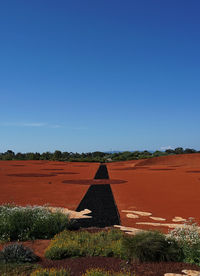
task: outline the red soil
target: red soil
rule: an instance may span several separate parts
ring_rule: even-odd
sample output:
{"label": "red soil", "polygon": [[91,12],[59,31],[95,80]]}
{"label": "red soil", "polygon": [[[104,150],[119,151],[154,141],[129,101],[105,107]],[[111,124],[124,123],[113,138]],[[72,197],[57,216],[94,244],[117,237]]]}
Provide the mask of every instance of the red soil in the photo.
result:
{"label": "red soil", "polygon": [[135,161],[124,162],[122,166],[118,166],[118,170],[116,170],[117,163],[114,164],[110,163],[107,167],[111,178],[127,180],[127,182],[120,185],[111,185],[117,206],[120,214],[122,225],[139,228],[148,229],[162,229],[166,231],[167,227],[155,227],[151,226],[137,225],[136,222],[157,222],[147,217],[140,216],[138,219],[128,218],[126,217],[126,213],[121,210],[134,210],[150,212],[155,217],[166,218],[166,221],[156,221],[159,223],[173,223],[172,220],[176,215],[185,218],[194,217],[198,223],[200,220],[199,205],[200,207],[200,191],[199,174],[198,174],[200,167],[200,154],[187,154],[154,158],[135,162]]}
{"label": "red soil", "polygon": [[[139,161],[132,161],[113,163],[107,164],[110,179],[106,180],[111,185],[114,196],[121,218],[121,225],[146,229],[161,229],[167,231],[165,227],[157,227],[137,225],[136,222],[156,222],[147,217],[141,217],[137,219],[127,218],[126,213],[121,210],[133,210],[151,212],[152,216],[166,218],[165,223],[172,223],[172,219],[176,216],[180,216],[184,218],[194,217],[198,223],[200,220],[199,205],[200,207],[200,180],[199,176],[200,166],[200,154],[190,154],[186,155],[182,155],[162,157]],[[98,168],[99,164],[95,163],[71,163],[40,161],[0,161],[0,204],[10,202],[14,202],[20,205],[35,204],[39,205],[48,203],[52,206],[57,206],[64,207],[75,210],[78,205],[85,194],[90,184],[95,184],[93,179]],[[93,258],[71,258],[59,261],[49,261],[44,258],[44,251],[49,244],[49,240],[37,240],[33,242],[29,241],[22,243],[30,247],[42,258],[40,263],[45,267],[64,267],[71,268],[73,275],[78,276],[89,267],[101,267],[108,270],[112,269],[116,271],[124,267],[136,272],[136,276],[162,276],[167,272],[180,273],[182,269],[188,268],[198,270],[196,266],[187,264],[169,263],[133,264],[129,266],[118,259],[112,258],[97,257]],[[61,170],[66,173],[72,172],[75,174],[58,174],[57,170]],[[9,176],[9,174],[25,174],[26,177],[18,176]],[[43,174],[45,170],[49,171],[42,177],[36,177],[34,175]],[[124,183],[113,183],[122,180]],[[33,176],[27,177],[27,173]],[[49,176],[51,174],[56,176]]]}
{"label": "red soil", "polygon": [[126,182],[126,181],[118,179],[79,179],[77,180],[64,180],[63,183],[70,184],[87,185],[94,185],[111,184],[121,184]]}
{"label": "red soil", "polygon": [[[93,179],[98,168],[99,164],[95,163],[89,164],[87,168],[83,167],[77,167],[77,163],[45,161],[0,161],[0,185],[1,189],[0,198],[0,204],[11,202],[21,205],[41,205],[48,204],[52,206],[65,207],[69,209],[75,210],[89,187],[89,184],[85,186],[81,185],[63,184],[63,180],[91,179]],[[85,163],[79,163],[78,166],[85,166]],[[48,172],[44,174],[44,170],[48,170]]]}
{"label": "red soil", "polygon": [[160,223],[173,223],[172,220],[176,215],[185,218],[194,217],[198,223],[200,220],[199,205],[200,207],[200,180],[199,176],[200,166],[200,154],[188,154],[186,155],[178,155],[154,158],[146,160],[136,160],[124,162],[111,163],[107,164],[110,179],[106,180],[93,180],[99,165],[98,163],[70,163],[47,161],[0,161],[0,185],[1,189],[0,198],[0,204],[10,202],[14,202],[21,205],[38,205],[49,204],[52,206],[59,206],[75,210],[91,184],[111,184],[113,193],[121,218],[121,225],[146,229],[162,229],[166,231],[167,227],[155,227],[147,225],[137,225],[136,222],[157,222],[148,217],[140,217],[135,219],[126,217],[127,213],[121,210],[132,210],[150,212],[155,217],[165,218],[167,221],[157,221]]}

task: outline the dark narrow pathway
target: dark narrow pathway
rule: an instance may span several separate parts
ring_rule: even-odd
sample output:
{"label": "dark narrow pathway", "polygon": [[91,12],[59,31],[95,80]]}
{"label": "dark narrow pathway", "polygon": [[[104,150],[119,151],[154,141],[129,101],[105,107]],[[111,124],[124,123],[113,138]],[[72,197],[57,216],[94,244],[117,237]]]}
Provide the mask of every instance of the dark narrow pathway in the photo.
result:
{"label": "dark narrow pathway", "polygon": [[[120,224],[120,218],[119,214],[113,195],[112,190],[109,184],[101,184],[97,185],[91,185],[80,203],[76,210],[76,211],[80,211],[86,209],[92,210],[91,214],[92,218],[88,219],[79,219],[80,227],[102,227],[111,226],[116,224]],[[107,170],[107,165],[101,164],[98,169],[94,178],[95,179],[109,179],[108,171]]]}

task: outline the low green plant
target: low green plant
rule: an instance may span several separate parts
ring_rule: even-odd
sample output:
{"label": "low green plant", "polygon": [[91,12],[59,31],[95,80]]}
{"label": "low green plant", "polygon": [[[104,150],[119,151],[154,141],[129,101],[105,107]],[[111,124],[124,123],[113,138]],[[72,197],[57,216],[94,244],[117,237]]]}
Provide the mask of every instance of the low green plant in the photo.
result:
{"label": "low green plant", "polygon": [[123,241],[123,247],[126,252],[126,257],[129,259],[134,259],[138,260],[142,262],[149,262],[170,261],[181,261],[183,257],[183,253],[181,249],[178,245],[176,241],[172,239],[166,238],[165,235],[160,232],[156,231],[143,231],[133,236],[125,237]]}
{"label": "low green plant", "polygon": [[122,243],[123,237],[123,233],[119,230],[102,231],[97,233],[90,233],[86,231],[76,232],[64,231],[54,237],[45,252],[45,256],[50,259],[61,259],[69,257],[94,256],[119,257],[123,258]]}
{"label": "low green plant", "polygon": [[115,272],[107,271],[97,268],[93,269],[90,269],[85,272],[82,276],[132,276],[130,275],[134,276],[134,275],[128,272]]}
{"label": "low green plant", "polygon": [[200,265],[200,238],[199,229],[197,223],[195,223],[193,218],[189,218],[184,224],[183,227],[177,227],[169,232],[168,236],[176,241],[182,249],[183,251],[184,257],[183,261],[187,263],[190,263]]}
{"label": "low green plant", "polygon": [[15,276],[17,275],[30,276],[30,273],[35,270],[40,266],[36,264],[26,263],[9,263],[3,264],[5,263],[0,263],[0,275],[3,276]]}
{"label": "low green plant", "polygon": [[4,246],[4,247],[1,252],[1,258],[3,262],[8,263],[23,263],[28,262],[30,263],[35,262],[39,260],[39,257],[35,255],[33,251],[29,248],[24,246],[24,245],[18,243],[15,243]]}
{"label": "low green plant", "polygon": [[34,239],[47,239],[51,238],[56,234],[66,229],[70,226],[70,221],[68,217],[60,212],[53,213],[45,207],[41,206],[28,206],[24,207],[11,205],[0,205],[0,240],[4,241],[8,241],[21,240],[19,241]]}
{"label": "low green plant", "polygon": [[53,268],[47,269],[49,268],[42,269],[44,268],[39,268],[41,269],[38,269],[31,273],[30,276],[70,276],[70,272],[64,269],[59,269]]}

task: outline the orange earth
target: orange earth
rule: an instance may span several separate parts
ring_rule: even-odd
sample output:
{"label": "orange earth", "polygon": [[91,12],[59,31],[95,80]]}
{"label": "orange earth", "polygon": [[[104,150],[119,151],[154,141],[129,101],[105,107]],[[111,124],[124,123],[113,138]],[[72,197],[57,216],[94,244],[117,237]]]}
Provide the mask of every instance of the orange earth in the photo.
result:
{"label": "orange earth", "polygon": [[[168,228],[165,224],[169,224],[184,223],[173,220],[176,216],[185,219],[193,216],[197,222],[200,223],[200,154],[187,154],[180,155],[160,157],[146,160],[137,160],[113,163],[107,164],[110,180],[106,180],[106,184],[110,183],[113,193],[120,215],[121,221],[121,225],[131,227],[143,229],[160,229],[166,232]],[[99,165],[98,163],[81,163],[45,161],[0,161],[0,204],[11,202],[21,205],[43,205],[48,203],[50,206],[63,207],[73,210],[75,210],[92,182]],[[98,179],[95,184],[101,184]],[[151,223],[149,224],[139,224],[137,223]]]}

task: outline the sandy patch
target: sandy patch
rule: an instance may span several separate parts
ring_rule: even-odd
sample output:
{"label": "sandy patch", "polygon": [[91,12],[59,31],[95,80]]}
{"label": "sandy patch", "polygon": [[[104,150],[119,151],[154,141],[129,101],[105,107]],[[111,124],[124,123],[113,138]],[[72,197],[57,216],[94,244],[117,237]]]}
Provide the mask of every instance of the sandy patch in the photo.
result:
{"label": "sandy patch", "polygon": [[139,218],[139,216],[134,214],[126,214],[126,217],[131,218]]}
{"label": "sandy patch", "polygon": [[79,212],[73,211],[66,208],[56,207],[47,207],[48,209],[49,210],[54,213],[59,211],[64,214],[68,215],[70,219],[88,218],[93,218],[90,216],[87,215],[91,213],[91,211],[87,209],[85,209]]}
{"label": "sandy patch", "polygon": [[183,270],[181,271],[185,274],[168,273],[165,273],[164,276],[200,276],[200,271],[192,270]]}
{"label": "sandy patch", "polygon": [[189,276],[200,276],[200,271],[192,270],[182,270],[182,272]]}
{"label": "sandy patch", "polygon": [[165,218],[157,217],[149,217],[153,220],[160,221],[165,221],[166,219]]}
{"label": "sandy patch", "polygon": [[171,220],[174,222],[184,222],[187,220],[181,217],[176,216]]}
{"label": "sandy patch", "polygon": [[133,235],[134,235],[140,232],[145,231],[137,228],[128,227],[119,225],[114,225],[115,228],[119,228],[122,232],[123,231],[128,234]]}
{"label": "sandy patch", "polygon": [[142,216],[151,216],[152,214],[153,213],[139,211],[129,210],[122,210],[122,212],[131,213],[132,213]]}
{"label": "sandy patch", "polygon": [[[176,223],[178,224],[163,223],[159,223],[143,222],[136,222],[137,225],[146,225],[155,226],[159,227],[159,226],[163,227],[174,228],[178,227],[181,228],[189,228],[189,226],[184,224],[180,224]],[[199,232],[200,231],[200,227],[198,227]]]}
{"label": "sandy patch", "polygon": [[184,275],[185,276],[185,274],[181,274],[173,273],[165,273],[164,276],[183,276]]}

